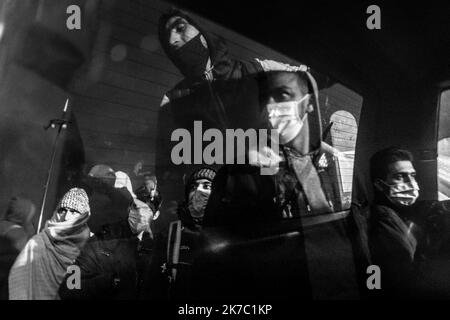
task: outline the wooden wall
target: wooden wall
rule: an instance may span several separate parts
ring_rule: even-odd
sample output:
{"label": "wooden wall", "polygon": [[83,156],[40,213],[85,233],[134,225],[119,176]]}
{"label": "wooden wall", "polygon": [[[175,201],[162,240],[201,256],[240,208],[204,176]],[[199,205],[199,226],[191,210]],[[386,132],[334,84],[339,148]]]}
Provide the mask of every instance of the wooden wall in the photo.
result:
{"label": "wooden wall", "polygon": [[[154,166],[157,113],[163,94],[183,78],[161,49],[157,35],[157,25],[159,16],[171,7],[169,3],[159,1],[130,0],[132,1],[117,1],[115,5],[106,7],[100,12],[104,31],[100,33],[99,44],[94,50],[96,62],[81,72],[74,85],[74,106],[85,148],[88,167],[97,163],[107,163],[117,170],[128,172],[133,181],[133,167],[140,161],[144,163],[143,171],[153,171]],[[293,64],[299,63],[273,50],[224,27],[192,14],[203,28],[226,39],[231,56],[238,59],[266,58]],[[359,109],[354,107],[355,98],[361,107],[361,99],[352,92],[341,85],[336,85],[326,91],[326,102],[323,94],[324,122],[328,122],[329,117],[336,108],[350,109],[345,106],[351,103],[350,111],[356,111],[355,118],[359,118]]]}

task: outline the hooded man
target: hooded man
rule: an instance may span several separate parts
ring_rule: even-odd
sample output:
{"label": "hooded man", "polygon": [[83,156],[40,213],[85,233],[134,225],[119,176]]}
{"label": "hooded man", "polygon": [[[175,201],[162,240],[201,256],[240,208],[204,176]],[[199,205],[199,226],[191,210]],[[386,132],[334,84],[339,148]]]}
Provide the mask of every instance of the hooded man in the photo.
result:
{"label": "hooded man", "polygon": [[[161,187],[166,200],[166,205],[171,205],[171,201],[180,198],[183,184],[183,177],[193,170],[193,163],[199,167],[207,164],[201,159],[195,162],[193,158],[176,166],[172,155],[175,144],[171,139],[172,133],[177,129],[185,129],[189,131],[191,138],[195,138],[194,134],[194,121],[200,121],[202,131],[213,128],[223,132],[228,128],[240,128],[244,130],[255,127],[259,113],[258,88],[254,75],[269,70],[288,70],[288,65],[272,61],[255,59],[247,61],[235,60],[230,57],[224,41],[216,36],[208,33],[187,14],[177,9],[162,15],[159,21],[159,40],[165,53],[185,78],[166,94],[163,98],[158,119],[158,128],[156,162],[156,172],[161,181]],[[196,158],[199,154],[198,150],[191,150],[190,155]],[[201,141],[197,143],[203,146],[207,145]],[[216,163],[215,168],[220,167]]]}
{"label": "hooded man", "polygon": [[[61,298],[66,300],[93,299],[130,300],[139,298],[139,293],[147,278],[151,255],[147,254],[140,244],[144,233],[148,233],[152,237],[150,225],[153,218],[153,211],[143,202],[135,198],[128,209],[128,218],[125,224],[121,221],[103,226],[103,232],[92,237],[86,245],[75,263],[81,271],[80,289],[68,288],[66,281],[62,282],[59,291]],[[66,280],[71,276],[67,273]]]}
{"label": "hooded man", "polygon": [[179,204],[178,209],[178,214],[180,221],[184,227],[193,231],[200,231],[203,223],[203,219],[208,201],[212,188],[212,183],[216,175],[216,171],[209,167],[203,167],[194,171],[187,180],[185,186],[185,201]]}
{"label": "hooded man", "polygon": [[[227,165],[221,168],[216,177],[204,218],[204,238],[205,247],[193,270],[194,278],[199,285],[196,292],[199,298],[207,298],[204,294],[216,287],[222,298],[240,297],[281,298],[354,299],[359,297],[359,292],[350,230],[346,220],[334,212],[341,210],[337,178],[330,168],[321,164],[323,157],[332,162],[330,147],[322,142],[321,120],[316,81],[306,69],[294,72],[280,71],[263,73],[260,80],[261,98],[260,119],[275,136],[269,147],[249,151],[250,164],[240,165]],[[289,238],[283,239],[282,245],[274,237],[260,238],[256,235],[276,227],[290,226],[289,231],[298,231]],[[305,229],[308,224],[314,224],[314,232]],[[262,169],[271,169],[271,174],[262,174]]]}
{"label": "hooded man", "polygon": [[89,237],[90,233],[87,223],[90,214],[89,200],[85,190],[77,188],[71,188],[62,198],[56,209],[52,218],[47,221],[43,230],[29,240],[17,258],[9,274],[9,300],[59,300],[58,289],[65,276],[67,269],[75,260]]}
{"label": "hooded man", "polygon": [[[322,142],[322,135],[320,111],[318,107],[317,86],[313,77],[306,71],[292,72],[279,71],[262,74],[260,81],[262,92],[261,109],[259,117],[267,129],[275,130],[279,142],[271,141],[272,148],[268,147],[263,150],[250,150],[250,165],[227,165],[219,171],[216,185],[207,209],[205,225],[213,225],[235,224],[238,220],[240,225],[244,222],[251,223],[258,221],[297,217],[308,215],[330,213],[340,209],[336,184],[327,170],[319,165],[319,159],[330,155],[331,147]],[[261,168],[273,168],[273,175],[261,175]],[[279,154],[274,153],[274,142],[279,146]]]}
{"label": "hooded man", "polygon": [[36,210],[35,206],[30,200],[19,197],[13,197],[9,203],[6,213],[0,217],[0,300],[8,300],[8,276],[10,269],[18,255],[22,250],[31,236],[34,234],[31,222]]}

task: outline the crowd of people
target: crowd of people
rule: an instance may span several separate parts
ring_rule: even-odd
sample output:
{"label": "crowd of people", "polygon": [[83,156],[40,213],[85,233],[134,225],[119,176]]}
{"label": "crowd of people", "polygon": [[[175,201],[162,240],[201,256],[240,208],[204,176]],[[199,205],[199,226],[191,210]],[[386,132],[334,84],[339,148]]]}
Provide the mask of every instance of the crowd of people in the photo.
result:
{"label": "crowd of people", "polygon": [[[317,83],[307,67],[290,65],[268,60],[239,61],[229,57],[223,41],[207,33],[186,13],[174,9],[160,18],[159,35],[162,48],[185,78],[164,96],[158,119],[158,130],[155,173],[144,176],[143,185],[134,189],[128,174],[104,164],[94,165],[80,184],[69,189],[63,196],[42,230],[33,230],[31,222],[36,210],[32,202],[20,197],[13,198],[5,215],[0,218],[0,299],[164,299],[171,300],[190,299],[195,288],[192,267],[200,248],[204,227],[223,227],[229,230],[246,230],[281,220],[323,215],[342,210],[338,197],[336,177],[318,162],[322,157],[332,159],[334,149],[323,141]],[[446,242],[439,238],[439,249],[430,238],[429,220],[415,214],[420,187],[415,177],[412,154],[400,148],[392,147],[374,154],[371,161],[371,176],[376,197],[369,210],[366,230],[358,230],[366,241],[365,264],[380,265],[383,276],[383,295],[390,297],[411,292],[433,246],[434,252],[445,250]],[[174,165],[170,159],[172,145],[170,135],[175,128],[183,128],[193,131],[193,121],[202,121],[204,128],[216,128],[222,131],[229,128],[270,128],[276,130],[279,140],[279,152],[260,152],[255,163],[220,165]],[[329,254],[309,244],[304,246],[303,254],[315,255],[335,270],[337,276],[319,280],[337,292],[343,288],[350,288],[348,279],[357,277],[357,272],[351,268],[339,268],[336,264],[358,261],[352,256],[323,258]],[[328,232],[342,240],[342,248],[352,246],[351,236],[342,235],[352,231],[329,228]],[[168,222],[168,227],[155,232],[155,220],[171,214],[178,218]],[[260,175],[261,167],[275,167],[274,175]],[[361,209],[367,202],[364,196],[355,205]],[[315,269],[306,267],[304,271],[314,278]],[[168,205],[178,200],[177,207]]]}

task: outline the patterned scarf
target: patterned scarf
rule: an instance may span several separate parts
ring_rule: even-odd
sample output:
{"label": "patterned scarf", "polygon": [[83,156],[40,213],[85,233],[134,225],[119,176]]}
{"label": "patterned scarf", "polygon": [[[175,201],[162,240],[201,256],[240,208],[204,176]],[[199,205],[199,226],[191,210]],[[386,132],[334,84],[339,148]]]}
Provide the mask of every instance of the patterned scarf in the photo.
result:
{"label": "patterned scarf", "polygon": [[[59,299],[58,292],[59,287],[65,277],[67,268],[74,263],[84,245],[88,239],[90,233],[87,223],[90,215],[90,211],[86,211],[80,215],[77,219],[69,221],[57,222],[57,212],[61,204],[68,203],[66,194],[54,214],[51,220],[47,221],[44,230],[30,239],[16,260],[9,274],[9,300],[52,300]],[[90,208],[86,203],[76,203],[77,208]],[[84,196],[80,198],[84,201]]]}

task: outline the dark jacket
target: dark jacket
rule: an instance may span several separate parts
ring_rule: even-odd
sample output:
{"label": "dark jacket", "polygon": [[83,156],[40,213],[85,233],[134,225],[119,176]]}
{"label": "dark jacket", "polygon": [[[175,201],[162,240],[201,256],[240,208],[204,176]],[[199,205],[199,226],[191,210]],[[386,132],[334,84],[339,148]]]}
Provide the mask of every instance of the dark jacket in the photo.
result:
{"label": "dark jacket", "polygon": [[423,241],[423,230],[409,218],[411,210],[411,208],[403,208],[396,207],[381,195],[377,195],[374,203],[371,207],[370,215],[368,225],[368,237],[372,260],[372,263],[379,266],[381,271],[381,285],[382,289],[379,293],[379,297],[390,298],[408,298],[417,293],[417,283],[419,274],[420,266],[424,258],[420,245]]}
{"label": "dark jacket", "polygon": [[[81,271],[81,289],[69,289],[66,284],[69,274],[62,283],[59,292],[61,299],[94,299],[125,300],[136,299],[140,298],[140,290],[144,285],[146,272],[151,262],[151,249],[143,248],[138,239],[131,231],[127,221],[122,221],[109,225],[103,227],[103,232],[98,234],[90,239],[74,264],[79,266]],[[114,279],[119,279],[118,283],[114,283]]]}

